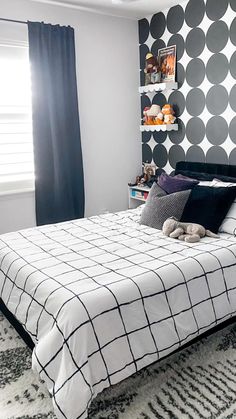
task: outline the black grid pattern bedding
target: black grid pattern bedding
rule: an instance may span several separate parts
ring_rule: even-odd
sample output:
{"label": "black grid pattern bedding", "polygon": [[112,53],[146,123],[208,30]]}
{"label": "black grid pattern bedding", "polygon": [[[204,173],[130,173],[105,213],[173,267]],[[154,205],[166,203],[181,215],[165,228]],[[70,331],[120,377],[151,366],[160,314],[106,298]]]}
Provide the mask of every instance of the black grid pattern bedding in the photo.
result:
{"label": "black grid pattern bedding", "polygon": [[233,315],[236,311],[236,239],[203,239],[200,243],[189,244],[164,237],[160,231],[138,224],[140,209],[99,216],[7,234],[0,237],[0,296],[8,308],[23,325],[36,344],[33,354],[33,366],[45,381],[52,396],[57,417],[70,419],[86,418],[91,400],[103,389],[124,379],[147,365],[160,359],[194,337]]}

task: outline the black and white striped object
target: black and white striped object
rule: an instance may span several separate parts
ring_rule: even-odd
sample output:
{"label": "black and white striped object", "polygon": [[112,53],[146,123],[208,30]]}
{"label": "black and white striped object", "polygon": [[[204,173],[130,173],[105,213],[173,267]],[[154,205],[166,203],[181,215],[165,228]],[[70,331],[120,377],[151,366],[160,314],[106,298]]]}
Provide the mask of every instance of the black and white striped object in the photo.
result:
{"label": "black and white striped object", "polygon": [[99,216],[5,234],[0,237],[0,295],[7,307],[24,326],[36,343],[33,355],[33,367],[45,381],[52,396],[56,414],[59,419],[86,418],[90,402],[99,392],[131,375],[145,366],[157,361],[204,331],[235,314],[236,310],[236,239],[215,239],[205,238],[198,243],[191,244],[164,237],[161,231],[139,225],[140,209],[117,213]]}

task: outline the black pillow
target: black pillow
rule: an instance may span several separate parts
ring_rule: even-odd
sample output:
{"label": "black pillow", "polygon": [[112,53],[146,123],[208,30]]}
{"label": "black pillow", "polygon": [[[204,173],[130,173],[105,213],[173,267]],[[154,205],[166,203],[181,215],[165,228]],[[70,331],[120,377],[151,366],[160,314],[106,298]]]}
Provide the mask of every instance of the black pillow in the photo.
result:
{"label": "black pillow", "polygon": [[176,174],[181,174],[188,177],[202,181],[210,181],[216,178],[222,181],[227,182],[236,183],[236,178],[218,174],[214,174],[199,172],[192,171],[186,170],[178,170],[177,169]]}
{"label": "black pillow", "polygon": [[236,187],[216,187],[218,188],[203,186],[195,186],[192,190],[183,212],[181,219],[182,222],[189,222],[201,224],[201,225],[215,233],[217,233],[219,228],[227,213],[235,198],[236,194]]}

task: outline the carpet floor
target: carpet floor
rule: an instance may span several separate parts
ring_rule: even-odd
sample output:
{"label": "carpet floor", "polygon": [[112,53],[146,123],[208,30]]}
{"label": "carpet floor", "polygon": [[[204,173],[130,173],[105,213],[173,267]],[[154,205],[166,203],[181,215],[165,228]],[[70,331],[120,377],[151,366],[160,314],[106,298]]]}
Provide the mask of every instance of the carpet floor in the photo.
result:
{"label": "carpet floor", "polygon": [[[102,392],[93,402],[90,409],[89,419],[197,419],[205,418],[230,419],[236,418],[236,322],[221,331],[201,340],[184,350],[160,362],[148,367],[117,385]],[[4,316],[0,312],[0,419],[55,419],[50,397],[44,384],[31,369],[31,352]]]}

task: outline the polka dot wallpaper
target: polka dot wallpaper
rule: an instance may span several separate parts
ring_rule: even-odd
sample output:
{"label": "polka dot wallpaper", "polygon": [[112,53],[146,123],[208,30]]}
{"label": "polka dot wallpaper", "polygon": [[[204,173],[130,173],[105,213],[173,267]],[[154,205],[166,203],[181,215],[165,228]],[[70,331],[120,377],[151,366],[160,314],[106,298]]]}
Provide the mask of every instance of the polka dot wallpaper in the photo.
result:
{"label": "polka dot wallpaper", "polygon": [[236,164],[236,4],[236,0],[189,0],[169,9],[139,21],[140,59],[140,84],[144,85],[145,56],[149,51],[157,55],[158,49],[171,45],[177,45],[177,80],[179,89],[171,92],[143,94],[141,98],[141,107],[149,106],[153,103],[161,106],[168,101],[173,105],[177,118],[179,129],[168,133],[160,132],[142,132],[143,162],[152,162],[168,171],[172,171],[177,161],[182,160],[217,163]]}

